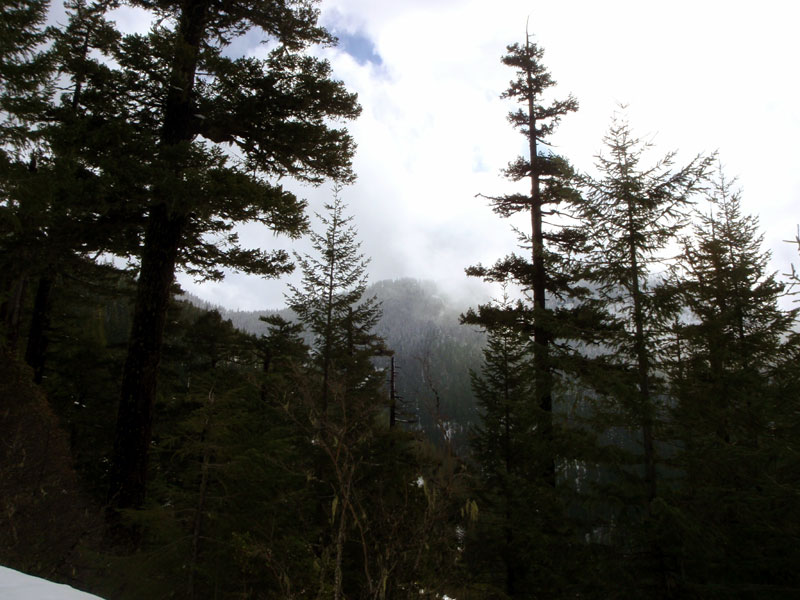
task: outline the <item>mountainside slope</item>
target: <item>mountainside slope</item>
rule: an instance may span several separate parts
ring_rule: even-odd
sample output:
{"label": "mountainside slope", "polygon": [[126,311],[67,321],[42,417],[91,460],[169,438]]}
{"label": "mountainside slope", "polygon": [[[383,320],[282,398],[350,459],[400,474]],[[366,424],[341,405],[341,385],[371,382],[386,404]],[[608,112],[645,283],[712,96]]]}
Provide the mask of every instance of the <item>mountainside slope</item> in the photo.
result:
{"label": "mountainside slope", "polygon": [[[376,282],[369,287],[366,297],[376,296],[381,303],[383,315],[375,330],[395,353],[396,391],[401,400],[402,409],[400,418],[408,422],[410,427],[422,429],[429,438],[440,442],[447,436],[459,451],[466,449],[468,429],[478,418],[475,397],[471,389],[469,371],[480,369],[481,353],[485,338],[482,332],[459,324],[459,315],[468,308],[452,301],[432,282],[406,278]],[[292,318],[292,311],[233,311],[217,308],[224,319],[230,319],[236,328],[257,335],[265,334],[267,327],[258,317],[277,312],[286,318]],[[184,297],[195,305],[209,309],[215,307],[188,294]]]}

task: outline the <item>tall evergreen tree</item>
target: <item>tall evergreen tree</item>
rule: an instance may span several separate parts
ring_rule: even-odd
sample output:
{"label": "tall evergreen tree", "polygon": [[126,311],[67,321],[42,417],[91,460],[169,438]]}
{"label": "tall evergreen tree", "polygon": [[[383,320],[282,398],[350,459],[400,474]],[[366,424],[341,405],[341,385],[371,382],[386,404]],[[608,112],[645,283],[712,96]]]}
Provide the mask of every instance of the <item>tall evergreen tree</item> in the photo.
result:
{"label": "tall evergreen tree", "polygon": [[[489,267],[480,265],[467,269],[468,274],[521,289],[521,299],[468,311],[461,321],[485,328],[491,340],[485,360],[485,377],[473,380],[474,390],[483,397],[486,421],[475,448],[480,462],[480,481],[487,486],[482,495],[486,510],[479,520],[502,524],[503,534],[491,535],[492,525],[480,525],[481,535],[471,542],[478,553],[491,543],[500,562],[490,560],[472,571],[478,575],[485,568],[491,585],[513,598],[532,593],[547,595],[569,594],[564,585],[570,579],[568,555],[575,537],[566,514],[570,484],[565,469],[575,448],[565,442],[569,433],[563,413],[567,403],[557,401],[556,391],[570,386],[578,365],[575,341],[585,335],[574,319],[587,291],[581,283],[581,264],[578,258],[587,242],[576,211],[581,196],[576,189],[576,177],[569,163],[549,150],[549,137],[562,117],[578,109],[573,97],[548,103],[543,98],[555,83],[542,63],[543,51],[526,35],[525,45],[511,44],[502,62],[517,72],[503,96],[523,105],[509,114],[509,122],[523,133],[529,154],[512,161],[503,174],[513,182],[526,182],[526,191],[490,198],[495,212],[504,218],[528,211],[531,230],[517,233],[526,255],[511,254]],[[499,364],[510,359],[508,351],[515,354],[514,383],[499,381]],[[508,466],[499,459],[507,442],[513,450]],[[509,408],[513,404],[506,424],[493,413]],[[525,514],[525,506],[536,505],[535,514]],[[508,392],[514,397],[504,404],[500,399]],[[527,393],[524,403],[519,396]]]}
{"label": "tall evergreen tree", "polygon": [[324,416],[328,410],[331,383],[346,374],[351,386],[357,381],[358,373],[348,374],[348,370],[356,364],[361,369],[365,367],[364,356],[373,356],[381,350],[382,342],[371,332],[380,317],[380,309],[375,298],[363,298],[367,286],[366,269],[368,261],[361,252],[356,230],[352,225],[352,217],[345,216],[345,205],[340,197],[341,185],[334,187],[333,203],[324,205],[329,215],[318,217],[326,229],[324,234],[313,232],[309,235],[316,255],[295,256],[303,274],[302,287],[289,286],[292,292],[289,305],[314,338],[312,345],[322,380],[319,396],[319,409]]}
{"label": "tall evergreen tree", "polygon": [[332,203],[326,205],[327,213],[319,218],[326,230],[310,234],[314,253],[296,257],[304,275],[301,285],[292,288],[289,304],[312,337],[310,367],[295,376],[296,395],[287,409],[308,437],[313,458],[313,485],[320,503],[316,524],[322,533],[314,546],[319,580],[314,597],[393,598],[443,591],[448,578],[440,576],[432,565],[452,564],[456,550],[453,475],[438,456],[431,457],[415,435],[390,426],[387,410],[386,369],[389,351],[373,330],[381,311],[375,298],[365,298],[367,261],[361,252],[357,234],[336,186]]}
{"label": "tall evergreen tree", "polygon": [[[547,139],[563,116],[578,109],[577,101],[571,96],[564,100],[544,104],[543,94],[556,83],[542,63],[543,50],[533,43],[526,31],[525,45],[511,44],[501,62],[516,70],[516,76],[502,96],[519,102],[524,107],[509,113],[508,118],[512,125],[521,131],[527,142],[529,156],[516,158],[505,171],[505,176],[513,182],[527,180],[529,187],[528,193],[518,193],[489,198],[496,213],[505,218],[522,211],[530,212],[530,233],[520,233],[521,242],[530,250],[530,260],[513,254],[490,267],[476,266],[467,270],[468,274],[491,281],[514,282],[522,287],[530,303],[523,321],[528,323],[533,340],[532,346],[537,382],[533,390],[533,401],[541,408],[541,421],[538,434],[544,438],[552,438],[553,385],[550,355],[554,332],[547,298],[566,291],[562,277],[567,257],[578,243],[577,232],[562,220],[563,227],[545,227],[544,215],[559,215],[559,205],[575,200],[577,196],[570,183],[573,177],[572,169],[564,159],[546,151]],[[544,475],[551,485],[555,485],[555,457],[552,448],[543,463]],[[465,322],[479,324],[487,323],[488,312],[483,317],[480,313],[467,313]]]}
{"label": "tall evergreen tree", "polygon": [[0,30],[0,140],[4,157],[8,159],[8,152],[24,148],[36,132],[29,127],[31,119],[38,120],[52,90],[53,61],[45,46],[48,40],[48,31],[44,28],[49,2],[42,0],[4,0],[0,6],[3,16]]}
{"label": "tall evergreen tree", "polygon": [[[383,376],[373,367],[372,358],[384,350],[382,341],[372,331],[380,315],[380,308],[375,298],[363,298],[367,286],[366,269],[368,261],[361,252],[352,218],[344,215],[345,205],[340,197],[341,185],[334,187],[333,203],[326,204],[327,216],[318,216],[325,229],[324,233],[310,233],[315,255],[296,256],[303,275],[301,287],[292,287],[289,305],[313,337],[312,344],[314,367],[305,389],[306,399],[299,422],[306,422],[320,452],[315,475],[321,486],[320,492],[331,527],[330,534],[319,550],[321,567],[320,593],[327,591],[336,599],[342,598],[349,586],[345,573],[351,528],[358,528],[363,538],[368,521],[365,510],[362,479],[376,434],[377,416],[383,408],[382,395]],[[366,587],[373,587],[369,569],[365,565]]]}
{"label": "tall evergreen tree", "polygon": [[693,235],[684,241],[677,292],[685,312],[675,331],[670,370],[676,404],[673,410],[675,435],[681,442],[676,464],[686,478],[673,496],[679,518],[669,519],[673,528],[675,577],[686,591],[704,597],[731,597],[732,590],[750,590],[756,594],[798,592],[800,582],[790,565],[797,560],[798,511],[792,509],[788,496],[797,492],[795,428],[799,394],[782,385],[798,352],[797,336],[793,332],[800,309],[784,310],[778,305],[785,288],[768,269],[769,253],[764,250],[757,219],[741,212],[740,197],[720,170],[707,197],[708,203],[696,211]]}
{"label": "tall evergreen tree", "polygon": [[55,73],[51,56],[46,50],[48,32],[44,26],[49,3],[39,0],[5,1],[0,5],[2,20],[0,27],[0,228],[2,235],[0,266],[0,322],[3,344],[15,348],[20,332],[21,315],[30,277],[22,266],[35,258],[32,216],[39,204],[37,196],[46,192],[36,176],[39,160],[41,137],[41,123],[53,86]]}
{"label": "tall evergreen tree", "polygon": [[[632,583],[643,593],[652,586],[663,589],[666,584],[663,557],[657,543],[648,538],[646,521],[652,513],[654,501],[659,494],[657,463],[657,431],[664,414],[666,388],[662,377],[661,350],[669,320],[674,316],[672,303],[663,301],[654,267],[659,265],[666,270],[664,249],[675,241],[687,222],[687,211],[692,196],[702,184],[709,160],[699,157],[674,170],[674,153],[669,154],[651,166],[642,165],[642,160],[649,145],[634,137],[627,122],[615,116],[605,140],[607,154],[598,155],[597,164],[601,177],[585,179],[584,217],[595,237],[595,246],[588,255],[589,267],[586,277],[594,286],[600,304],[606,308],[611,325],[604,331],[594,363],[601,368],[592,385],[598,396],[596,425],[605,428],[612,424],[634,436],[636,449],[628,460],[642,467],[642,477],[635,489],[622,492],[627,499],[623,510],[635,518],[627,531],[621,522],[616,530],[622,534],[619,542],[623,547],[638,548],[645,559]],[[629,479],[636,466],[618,471],[621,479]],[[603,413],[612,419],[604,424],[600,417]]]}
{"label": "tall evergreen tree", "polygon": [[[333,43],[332,37],[317,24],[318,12],[313,2],[231,2],[220,5],[203,0],[187,2],[132,2],[159,17],[148,36],[125,36],[117,59],[127,92],[119,95],[122,107],[141,133],[132,137],[137,147],[145,224],[131,337],[123,377],[109,495],[112,506],[119,508],[142,505],[146,483],[146,465],[165,312],[176,266],[204,276],[221,277],[224,266],[275,276],[290,269],[285,252],[266,253],[242,249],[232,228],[239,222],[256,221],[278,232],[297,235],[304,224],[302,202],[269,179],[287,176],[314,183],[325,177],[349,179],[353,142],[344,130],[330,126],[333,121],[355,117],[359,110],[354,97],[332,78],[329,63],[303,53],[309,45]],[[235,38],[255,29],[276,45],[266,59],[228,57],[225,52]],[[242,157],[235,161],[221,145],[231,145]]]}
{"label": "tall evergreen tree", "polygon": [[47,108],[40,116],[40,134],[39,163],[35,176],[38,181],[36,197],[29,212],[28,237],[34,238],[36,247],[35,259],[28,261],[24,267],[35,282],[34,296],[25,359],[34,370],[34,381],[41,382],[43,377],[54,288],[63,276],[71,276],[82,269],[80,263],[94,253],[111,252],[123,256],[137,249],[140,220],[125,207],[122,181],[109,182],[95,167],[97,154],[103,152],[92,141],[123,133],[104,119],[98,119],[99,114],[107,114],[118,81],[108,64],[115,52],[120,36],[103,16],[108,3],[73,0],[65,4],[68,20],[66,27],[51,30],[52,47],[49,53],[66,86],[60,96],[50,98]]}
{"label": "tall evergreen tree", "polygon": [[[469,545],[468,561],[500,563],[490,568],[484,566],[476,584],[488,595],[501,593],[510,598],[522,596],[536,585],[529,579],[535,559],[530,541],[530,526],[537,527],[540,520],[531,518],[530,500],[537,495],[530,483],[538,478],[530,456],[535,453],[536,412],[532,410],[530,401],[534,385],[534,369],[531,358],[529,337],[513,322],[514,313],[506,296],[497,306],[496,322],[487,328],[487,343],[484,349],[484,364],[480,373],[472,373],[472,382],[481,413],[481,423],[475,430],[472,442],[472,457],[479,463],[477,496],[479,509],[479,527],[474,544]],[[512,321],[503,323],[503,319],[511,317]]]}

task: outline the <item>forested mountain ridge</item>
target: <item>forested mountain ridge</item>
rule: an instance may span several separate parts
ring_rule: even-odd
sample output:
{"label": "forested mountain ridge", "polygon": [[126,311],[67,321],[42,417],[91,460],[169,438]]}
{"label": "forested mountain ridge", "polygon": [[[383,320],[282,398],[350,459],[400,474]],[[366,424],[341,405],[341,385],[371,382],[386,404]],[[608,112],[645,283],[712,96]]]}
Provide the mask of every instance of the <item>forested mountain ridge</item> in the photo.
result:
{"label": "forested mountain ridge", "polygon": [[[396,369],[396,391],[402,402],[404,417],[411,429],[421,428],[430,439],[439,439],[446,430],[460,453],[466,453],[469,430],[478,420],[476,401],[470,384],[469,373],[480,368],[485,335],[477,328],[460,325],[460,318],[467,308],[447,297],[435,282],[406,278],[374,282],[365,290],[365,296],[377,298],[383,312],[375,327],[375,333],[385,340],[388,349],[394,352]],[[266,333],[268,325],[259,318],[274,313],[292,321],[296,318],[290,309],[278,311],[238,311],[212,305],[190,294],[184,294],[184,298],[196,306],[208,310],[216,310],[237,329],[259,336]],[[389,362],[385,359],[378,359],[375,364],[387,369],[387,386]],[[311,340],[310,334],[306,334],[306,342]]]}

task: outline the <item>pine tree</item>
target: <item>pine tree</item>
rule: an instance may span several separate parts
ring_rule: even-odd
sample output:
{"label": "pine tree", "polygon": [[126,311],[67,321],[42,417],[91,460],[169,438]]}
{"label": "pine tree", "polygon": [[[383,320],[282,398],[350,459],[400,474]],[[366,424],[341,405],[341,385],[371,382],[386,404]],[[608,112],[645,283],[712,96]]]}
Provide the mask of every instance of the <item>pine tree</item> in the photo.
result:
{"label": "pine tree", "polygon": [[596,396],[594,424],[598,434],[610,436],[621,449],[633,452],[626,460],[629,464],[607,465],[614,472],[617,482],[632,481],[635,487],[616,490],[624,500],[616,519],[617,543],[630,552],[640,552],[642,570],[631,569],[632,583],[641,593],[652,586],[663,588],[667,585],[662,553],[648,529],[655,499],[659,496],[657,442],[658,429],[664,418],[666,392],[660,360],[665,331],[674,315],[674,303],[664,300],[653,266],[660,265],[666,270],[664,251],[685,226],[691,197],[702,184],[709,160],[698,157],[675,170],[673,152],[649,167],[641,162],[649,145],[634,137],[627,122],[615,117],[605,139],[607,154],[598,155],[597,164],[601,179],[585,178],[584,220],[595,237],[594,246],[588,256],[587,280],[594,286],[598,304],[607,312],[607,326],[599,337],[592,369],[597,376],[589,383]]}
{"label": "pine tree", "polygon": [[[134,3],[157,13],[158,22],[147,36],[126,36],[116,57],[126,94],[119,94],[119,108],[140,132],[127,139],[127,150],[140,161],[137,181],[144,226],[137,295],[128,354],[124,369],[109,498],[115,508],[140,506],[145,496],[147,456],[165,312],[176,267],[202,276],[221,277],[225,266],[273,276],[290,270],[287,254],[241,249],[233,227],[243,221],[257,221],[277,232],[297,236],[304,223],[302,201],[268,180],[288,176],[316,184],[323,178],[349,179],[353,142],[346,132],[330,125],[334,120],[354,118],[359,113],[354,95],[347,93],[342,84],[331,79],[330,65],[303,52],[309,45],[333,43],[330,35],[317,25],[318,11],[311,2],[231,2],[219,6],[204,0],[188,2]],[[256,29],[277,45],[267,58],[231,58],[224,52],[235,38]],[[113,172],[130,164],[111,149],[103,168]],[[242,156],[237,162],[221,147],[226,143]]]}
{"label": "pine tree", "polygon": [[[165,338],[161,377],[162,396],[156,406],[157,413],[152,444],[153,477],[146,507],[132,514],[140,530],[141,543],[134,552],[108,558],[112,565],[107,595],[125,597],[125,588],[131,588],[134,596],[203,598],[239,594],[248,589],[274,597],[288,597],[293,588],[303,589],[315,585],[313,554],[308,551],[320,532],[311,525],[315,497],[307,479],[314,451],[310,442],[287,417],[283,404],[294,400],[291,389],[277,373],[287,363],[304,358],[285,353],[293,344],[274,345],[272,370],[262,378],[261,344],[252,337],[237,330],[215,311],[206,312],[179,301],[171,304]],[[277,332],[269,338],[283,337]]]}
{"label": "pine tree", "polygon": [[442,466],[442,458],[428,456],[416,435],[391,427],[387,417],[386,368],[390,352],[373,330],[381,313],[375,297],[365,298],[367,261],[361,252],[357,234],[336,186],[326,214],[318,217],[326,230],[310,234],[314,253],[296,257],[304,276],[301,285],[292,288],[289,305],[312,338],[311,362],[293,377],[296,394],[286,408],[301,431],[305,431],[311,447],[309,455],[313,456],[313,485],[319,501],[318,519],[314,522],[322,532],[314,547],[319,579],[315,592],[332,598],[353,597],[376,598],[404,597],[443,588],[442,578],[431,565],[451,564],[456,552],[452,478]]}
{"label": "pine tree", "polygon": [[[523,108],[510,112],[508,118],[512,125],[520,130],[528,142],[528,157],[517,157],[505,171],[505,176],[513,182],[528,180],[529,192],[489,198],[497,215],[508,217],[522,211],[530,212],[530,233],[519,233],[521,243],[530,250],[530,260],[516,255],[509,256],[490,267],[478,266],[467,269],[468,275],[481,277],[488,281],[511,282],[522,287],[527,300],[526,316],[519,321],[532,337],[532,349],[536,371],[536,382],[531,400],[541,409],[538,435],[552,443],[553,431],[553,359],[551,355],[555,331],[552,306],[547,304],[569,292],[565,273],[571,268],[570,258],[581,244],[580,232],[566,215],[566,206],[578,200],[578,195],[572,186],[574,173],[566,160],[545,150],[548,138],[562,117],[578,108],[577,101],[572,97],[544,105],[543,94],[556,83],[542,64],[543,50],[533,43],[526,31],[525,45],[509,45],[502,63],[516,70],[516,77],[502,96],[519,102]],[[554,487],[556,479],[555,453],[552,447],[542,458],[543,477]],[[467,313],[464,322],[487,326],[491,310]],[[551,227],[547,226],[545,217],[551,217]]]}
{"label": "pine tree", "polygon": [[5,160],[14,155],[12,148],[30,150],[29,143],[35,140],[36,131],[29,127],[31,120],[38,120],[52,90],[53,62],[45,47],[48,40],[48,32],[44,26],[47,16],[48,2],[41,0],[4,0],[0,5],[3,18],[0,27],[0,115],[0,141],[4,145],[1,151]]}
{"label": "pine tree", "polygon": [[[121,190],[110,191],[115,185],[99,176],[86,159],[89,140],[107,135],[111,128],[105,123],[97,123],[97,111],[106,111],[116,83],[111,68],[105,63],[110,60],[120,36],[104,18],[105,4],[75,0],[66,3],[68,22],[63,29],[49,31],[53,43],[49,54],[67,86],[63,94],[49,98],[48,107],[40,116],[36,197],[29,199],[28,235],[36,246],[35,256],[24,265],[28,276],[36,281],[25,359],[34,370],[34,380],[39,383],[43,379],[54,288],[60,284],[61,278],[81,269],[81,263],[91,254],[104,252],[125,255],[138,246],[138,220],[126,210],[119,209]],[[98,148],[94,147],[89,153],[93,161]]]}
{"label": "pine tree", "polygon": [[[383,342],[372,331],[380,315],[380,308],[375,298],[363,298],[367,286],[366,269],[368,262],[361,252],[351,217],[345,216],[345,205],[340,196],[341,186],[334,188],[333,203],[325,205],[327,216],[317,215],[325,229],[324,233],[312,232],[311,241],[315,254],[296,257],[303,274],[301,287],[292,287],[289,305],[313,337],[311,345],[314,367],[304,391],[306,399],[297,422],[307,427],[320,452],[315,473],[320,485],[321,499],[331,526],[328,540],[320,549],[320,591],[327,590],[338,600],[351,584],[346,576],[346,558],[351,528],[359,529],[364,544],[369,518],[366,514],[361,480],[376,436],[377,415],[382,411],[382,375],[373,367],[372,358],[384,352]],[[368,566],[363,566],[367,581],[361,584],[369,588],[374,585]]]}
{"label": "pine tree", "polygon": [[[566,159],[551,153],[549,138],[562,117],[578,109],[575,98],[545,103],[544,95],[555,83],[541,62],[543,51],[527,37],[524,46],[512,44],[502,62],[516,70],[516,77],[502,97],[516,100],[524,107],[509,114],[509,121],[522,132],[527,142],[529,156],[516,158],[504,172],[509,180],[528,184],[526,192],[489,198],[496,213],[505,218],[526,210],[530,216],[530,232],[517,231],[520,243],[529,255],[511,254],[488,268],[481,265],[467,269],[467,274],[516,287],[522,291],[519,301],[483,306],[462,316],[462,322],[483,327],[490,336],[489,352],[501,352],[493,358],[486,356],[486,368],[492,371],[505,358],[497,341],[513,339],[518,361],[525,358],[527,380],[518,382],[514,397],[527,389],[528,400],[509,414],[509,426],[517,453],[511,474],[504,475],[497,463],[487,464],[488,454],[480,460],[481,475],[487,522],[498,518],[506,532],[505,540],[493,538],[489,524],[474,546],[479,552],[490,539],[502,549],[492,556],[506,556],[499,562],[491,559],[472,570],[475,574],[486,568],[495,588],[499,585],[511,597],[521,597],[532,592],[547,595],[569,594],[568,587],[575,584],[574,562],[568,559],[576,549],[574,523],[567,515],[573,494],[570,465],[582,451],[568,440],[578,433],[567,426],[570,409],[567,399],[584,359],[576,352],[581,340],[592,333],[588,324],[596,318],[594,307],[588,306],[580,259],[588,241],[577,210],[581,202],[576,176]],[[494,453],[502,455],[498,422],[491,420],[492,411],[487,410],[483,441],[494,440]],[[517,481],[512,491],[498,487],[497,478]],[[483,395],[488,392],[480,378],[474,380],[475,391]],[[514,506],[512,517],[499,508],[503,502]],[[524,514],[524,505],[536,504],[535,516]]]}
{"label": "pine tree", "polygon": [[340,196],[341,187],[337,185],[334,189],[333,203],[324,205],[329,216],[317,216],[326,229],[324,234],[313,232],[309,235],[316,255],[295,256],[303,274],[302,288],[290,286],[292,293],[288,304],[314,338],[312,345],[322,380],[319,396],[319,409],[322,416],[327,413],[332,383],[345,375],[349,385],[354,385],[366,365],[364,358],[373,356],[382,350],[382,342],[371,332],[380,317],[380,309],[375,298],[362,299],[367,287],[366,270],[368,261],[361,252],[356,230],[351,224],[352,218],[344,215],[345,206]]}
{"label": "pine tree", "polygon": [[672,499],[680,517],[668,520],[674,532],[682,534],[675,540],[674,567],[681,586],[705,597],[730,597],[730,590],[748,589],[779,593],[800,589],[800,582],[790,566],[797,559],[796,542],[800,513],[792,508],[787,496],[797,492],[795,434],[798,394],[782,385],[798,350],[795,328],[800,309],[784,310],[778,305],[785,288],[768,269],[769,253],[763,250],[763,240],[756,217],[742,214],[740,196],[719,169],[703,209],[696,210],[693,235],[684,241],[677,290],[685,313],[675,329],[671,374],[676,404],[673,412],[675,433],[682,445],[675,462],[685,477]]}
{"label": "pine tree", "polygon": [[48,33],[44,26],[49,3],[37,0],[5,1],[0,4],[2,19],[0,26],[0,229],[2,236],[0,263],[0,324],[3,328],[2,344],[15,350],[20,333],[21,316],[30,278],[23,266],[35,257],[31,218],[38,204],[37,195],[45,192],[35,175],[38,167],[41,122],[54,81],[54,64],[46,48]]}
{"label": "pine tree", "polygon": [[261,337],[258,345],[259,353],[262,363],[262,371],[261,394],[263,402],[271,399],[276,402],[280,397],[281,392],[285,393],[292,385],[292,380],[306,364],[308,356],[308,348],[302,337],[303,323],[292,323],[277,314],[259,317],[260,321],[269,325],[268,334]]}
{"label": "pine tree", "polygon": [[[479,464],[477,496],[479,511],[479,530],[473,534],[477,537],[469,546],[471,560],[499,564],[488,568],[485,563],[481,570],[486,571],[487,581],[480,582],[485,593],[499,592],[508,597],[520,597],[534,585],[529,578],[535,561],[530,545],[530,525],[540,525],[532,516],[528,503],[536,495],[535,484],[538,475],[530,458],[539,449],[535,447],[536,413],[531,410],[530,401],[535,381],[528,336],[513,322],[515,314],[507,296],[497,306],[496,323],[487,328],[487,341],[484,351],[484,364],[480,373],[472,373],[472,384],[476,394],[481,414],[481,424],[476,428],[471,442],[472,456]],[[485,315],[490,307],[484,307]]]}

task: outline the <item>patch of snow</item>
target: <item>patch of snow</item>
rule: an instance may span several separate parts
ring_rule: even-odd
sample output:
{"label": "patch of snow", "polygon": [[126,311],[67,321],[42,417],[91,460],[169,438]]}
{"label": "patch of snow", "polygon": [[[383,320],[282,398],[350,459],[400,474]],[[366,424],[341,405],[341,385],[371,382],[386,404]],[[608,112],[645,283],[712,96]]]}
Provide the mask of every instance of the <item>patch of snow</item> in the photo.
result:
{"label": "patch of snow", "polygon": [[4,567],[0,565],[0,599],[5,600],[103,600],[97,596],[77,590],[67,585],[54,583],[37,577],[32,576]]}

